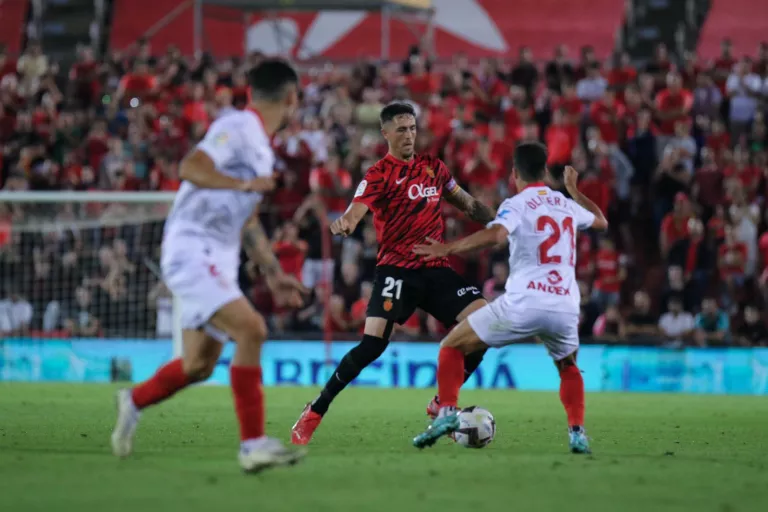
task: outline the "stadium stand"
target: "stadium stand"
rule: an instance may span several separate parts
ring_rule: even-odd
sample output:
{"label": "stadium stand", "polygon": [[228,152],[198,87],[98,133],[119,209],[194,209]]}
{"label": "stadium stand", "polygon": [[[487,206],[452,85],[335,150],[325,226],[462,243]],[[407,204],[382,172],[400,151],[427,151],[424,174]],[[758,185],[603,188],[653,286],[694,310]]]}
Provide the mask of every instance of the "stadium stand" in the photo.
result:
{"label": "stadium stand", "polygon": [[768,3],[745,0],[712,0],[709,14],[703,26],[698,47],[698,53],[708,58],[714,58],[720,53],[719,48],[720,42],[724,39],[731,39],[735,56],[752,55],[760,43],[766,40],[766,34],[768,34]]}
{"label": "stadium stand", "polygon": [[0,46],[4,46],[9,53],[14,55],[18,53],[21,47],[29,4],[29,0],[0,0]]}
{"label": "stadium stand", "polygon": [[[377,112],[392,99],[413,101],[420,109],[420,150],[440,155],[463,186],[491,205],[514,191],[509,182],[511,150],[518,141],[541,139],[549,145],[551,169],[556,173],[567,163],[582,172],[581,188],[607,211],[613,227],[608,237],[581,236],[577,272],[583,285],[582,336],[606,340],[628,339],[638,343],[707,344],[760,342],[749,335],[765,324],[768,293],[768,218],[764,202],[768,196],[768,140],[765,117],[768,100],[768,49],[750,61],[724,56],[713,60],[679,59],[659,46],[655,58],[640,67],[622,54],[608,59],[608,33],[622,14],[606,2],[577,2],[590,22],[551,22],[576,15],[576,6],[554,14],[554,1],[524,3],[519,12],[551,20],[541,39],[521,29],[514,41],[530,42],[536,53],[511,48],[505,59],[433,59],[426,50],[414,47],[409,58],[379,66],[372,60],[305,70],[302,112],[274,139],[283,180],[263,216],[285,269],[305,278],[318,266],[333,265],[333,282],[319,285],[334,291],[330,305],[319,292],[301,312],[277,310],[250,267],[243,266],[242,284],[259,308],[270,316],[273,332],[314,333],[325,328],[354,336],[364,311],[376,254],[376,239],[369,224],[345,242],[333,241],[332,260],[326,262],[320,234],[328,216],[342,210],[366,168],[386,151],[378,132]],[[177,164],[223,107],[242,108],[247,99],[242,72],[261,55],[185,58],[173,34],[132,45],[97,60],[86,47],[72,68],[54,76],[53,67],[33,42],[0,78],[0,144],[3,148],[0,182],[4,190],[174,190],[178,187]],[[0,331],[30,330],[60,333],[154,336],[167,335],[169,299],[144,259],[157,253],[163,212],[114,211],[95,205],[35,211],[28,207],[0,205],[0,276],[5,278],[0,303]],[[138,14],[129,9],[130,1],[116,1],[111,40],[126,42],[140,35],[179,2],[158,0]],[[502,251],[453,262],[491,298],[502,290],[507,271]],[[79,221],[56,237],[21,229],[34,216]],[[445,332],[434,320],[417,314],[398,335],[423,339]],[[448,208],[448,237],[457,237],[479,229]],[[577,60],[564,45],[552,48],[551,40],[582,48]],[[105,218],[122,220],[116,225],[100,226]]]}

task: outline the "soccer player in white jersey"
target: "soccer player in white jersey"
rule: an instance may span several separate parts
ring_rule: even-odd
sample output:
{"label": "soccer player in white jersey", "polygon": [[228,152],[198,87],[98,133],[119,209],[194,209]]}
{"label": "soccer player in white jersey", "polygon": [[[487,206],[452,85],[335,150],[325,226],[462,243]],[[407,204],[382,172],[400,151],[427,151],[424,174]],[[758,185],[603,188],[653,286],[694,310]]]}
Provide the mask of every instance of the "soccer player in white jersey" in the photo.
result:
{"label": "soccer player in white jersey", "polygon": [[589,444],[584,429],[584,383],[576,363],[579,344],[578,329],[580,294],[574,271],[577,230],[591,229],[606,230],[608,223],[600,209],[577,189],[577,172],[569,166],[565,171],[565,186],[572,200],[545,185],[547,149],[539,143],[525,143],[516,148],[514,156],[514,177],[519,193],[501,204],[495,219],[483,230],[463,239],[444,244],[429,240],[425,244],[414,247],[414,251],[430,259],[463,253],[508,242],[510,273],[504,294],[491,303],[471,314],[442,340],[439,355],[437,375],[440,410],[438,417],[427,430],[414,439],[414,446],[421,448],[433,445],[439,437],[453,433],[458,427],[457,406],[460,388],[464,380],[464,356],[476,351],[537,337],[544,343],[555,362],[561,378],[560,397],[567,414],[570,450],[575,453],[589,453]]}
{"label": "soccer player in white jersey", "polygon": [[283,273],[255,211],[264,194],[274,187],[273,174],[274,158],[270,138],[297,108],[299,89],[297,72],[284,61],[269,58],[248,73],[253,101],[245,111],[230,110],[216,120],[196,148],[181,164],[180,175],[183,181],[165,225],[161,263],[163,279],[180,303],[183,334],[183,355],[159,369],[150,379],[118,394],[118,418],[111,440],[114,454],[123,457],[130,454],[140,411],[165,400],[188,385],[205,380],[213,373],[225,341],[234,340],[236,348],[230,369],[231,384],[241,437],[239,463],[246,472],[255,472],[269,467],[296,463],[303,455],[302,451],[286,448],[280,441],[265,436],[264,402],[260,361],[261,347],[267,336],[265,320],[242,295],[237,279],[241,244],[263,274],[278,303],[300,307],[302,286],[293,278]]}

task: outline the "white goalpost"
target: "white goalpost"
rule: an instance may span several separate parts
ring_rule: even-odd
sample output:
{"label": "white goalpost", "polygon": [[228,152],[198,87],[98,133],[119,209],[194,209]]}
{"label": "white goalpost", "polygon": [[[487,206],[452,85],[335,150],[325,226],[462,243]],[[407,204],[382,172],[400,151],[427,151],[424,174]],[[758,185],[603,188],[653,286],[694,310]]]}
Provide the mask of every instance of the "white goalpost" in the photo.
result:
{"label": "white goalpost", "polygon": [[174,358],[181,354],[181,330],[179,306],[162,282],[159,270],[162,229],[174,197],[175,192],[25,191],[0,191],[0,339],[7,336],[71,338],[122,338],[143,339],[172,338]]}

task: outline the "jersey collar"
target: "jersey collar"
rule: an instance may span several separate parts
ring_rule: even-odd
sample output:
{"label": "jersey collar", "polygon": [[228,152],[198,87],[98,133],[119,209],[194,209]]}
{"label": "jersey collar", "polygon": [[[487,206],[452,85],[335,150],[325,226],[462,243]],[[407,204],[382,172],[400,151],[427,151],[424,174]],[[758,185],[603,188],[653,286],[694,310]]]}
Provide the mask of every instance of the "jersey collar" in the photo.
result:
{"label": "jersey collar", "polygon": [[545,182],[541,181],[538,182],[530,183],[521,189],[520,193],[521,192],[527,189],[531,188],[535,188],[546,187],[547,185]]}
{"label": "jersey collar", "polygon": [[388,152],[385,157],[385,161],[386,159],[392,163],[400,165],[409,165],[414,162],[412,157],[411,161],[407,161],[401,160],[395,157],[390,153]]}

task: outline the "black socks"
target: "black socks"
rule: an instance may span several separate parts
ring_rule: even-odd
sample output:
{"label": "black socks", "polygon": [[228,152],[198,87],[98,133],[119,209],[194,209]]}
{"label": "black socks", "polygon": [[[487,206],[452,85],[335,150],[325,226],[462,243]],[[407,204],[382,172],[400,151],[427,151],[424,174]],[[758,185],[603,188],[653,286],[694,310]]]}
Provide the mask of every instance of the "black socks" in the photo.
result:
{"label": "black socks", "polygon": [[320,394],[311,404],[311,410],[321,415],[325,414],[334,398],[351,382],[358,376],[363,369],[380,357],[388,345],[388,341],[376,336],[364,335],[360,343],[348,352],[343,358]]}

